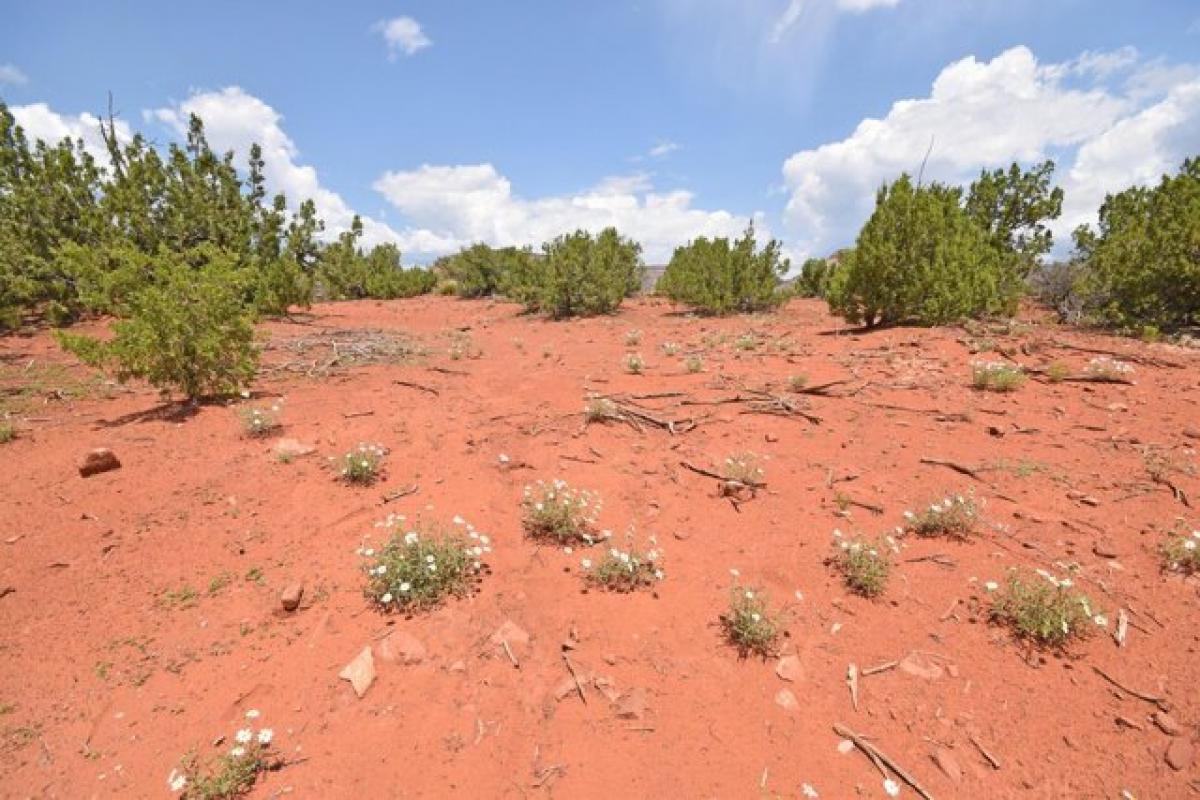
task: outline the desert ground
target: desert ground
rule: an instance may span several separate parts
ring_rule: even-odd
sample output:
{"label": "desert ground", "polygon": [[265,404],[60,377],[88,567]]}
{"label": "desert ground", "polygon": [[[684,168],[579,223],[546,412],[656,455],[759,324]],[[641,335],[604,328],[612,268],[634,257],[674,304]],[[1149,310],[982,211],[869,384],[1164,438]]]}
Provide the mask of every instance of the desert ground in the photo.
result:
{"label": "desert ground", "polygon": [[[182,408],[141,384],[116,385],[62,353],[48,333],[0,338],[0,400],[14,416],[18,437],[0,448],[0,796],[50,798],[170,796],[167,779],[187,751],[210,752],[256,710],[286,762],[255,785],[251,797],[688,797],[886,797],[883,769],[906,797],[918,797],[896,766],[932,797],[1185,798],[1200,790],[1193,750],[1200,714],[1198,581],[1163,569],[1164,538],[1200,527],[1195,449],[1200,442],[1200,351],[1061,328],[1029,309],[1018,323],[967,328],[856,330],[829,316],[819,301],[794,300],[776,314],[718,319],[689,316],[656,299],[628,301],[615,316],[557,322],[522,315],[512,303],[424,298],[319,305],[292,320],[262,325],[263,364],[250,399]],[[414,616],[382,613],[365,599],[361,550],[380,540],[379,522],[392,513],[452,525],[460,517],[494,546],[475,593]],[[561,479],[603,498],[598,528],[658,541],[664,576],[652,589],[624,594],[587,587],[579,571],[588,551],[547,546],[523,535],[520,504],[526,484]],[[1107,622],[1061,651],[1031,646],[991,620],[989,589],[1016,566],[1070,576]],[[735,579],[765,591],[788,631],[773,656],[741,658],[719,626]],[[894,536],[899,550],[885,592],[873,600],[854,595],[828,562],[837,549],[834,532]],[[961,493],[982,506],[980,530],[965,542],[907,534],[904,513]],[[387,447],[382,479],[369,488],[342,484],[328,459],[362,443]],[[973,389],[971,363],[1007,359],[1031,370],[1031,379],[1011,394]],[[1060,361],[1075,377],[1106,354],[1132,366],[1127,382],[1051,381],[1035,370]],[[758,456],[765,485],[726,493],[717,475],[729,455]],[[264,439],[245,435],[237,408],[282,400],[281,431]],[[93,447],[111,448],[121,468],[82,478],[78,461]],[[625,418],[588,424],[583,411],[589,395],[614,397]],[[369,647],[375,676],[361,695],[340,673]],[[876,766],[847,730],[893,763]],[[643,374],[627,371],[626,354],[643,355]]]}

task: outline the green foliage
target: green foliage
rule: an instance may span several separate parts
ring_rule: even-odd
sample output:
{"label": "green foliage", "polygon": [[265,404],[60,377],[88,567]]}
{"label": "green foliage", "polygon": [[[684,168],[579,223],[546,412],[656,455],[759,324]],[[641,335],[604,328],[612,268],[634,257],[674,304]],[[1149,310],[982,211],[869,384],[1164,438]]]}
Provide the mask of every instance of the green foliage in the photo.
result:
{"label": "green foliage", "polygon": [[533,256],[529,249],[512,247],[494,248],[482,243],[478,243],[440,262],[438,266],[447,279],[454,281],[455,293],[464,298],[485,297],[500,293],[511,275],[523,275],[527,273]]}
{"label": "green foliage", "polygon": [[644,551],[637,550],[634,546],[630,535],[630,542],[625,550],[613,546],[595,563],[589,558],[582,558],[581,563],[585,578],[589,584],[611,591],[625,593],[652,586],[664,577],[661,551],[655,547],[653,536],[651,540],[651,549]]}
{"label": "green foliage", "polygon": [[677,249],[656,287],[656,292],[710,314],[760,311],[776,307],[786,296],[779,289],[779,281],[789,267],[788,259],[780,257],[780,242],[772,240],[758,251],[752,224],[742,236],[731,244],[727,238],[708,239],[703,237]]}
{"label": "green foliage", "polygon": [[829,259],[809,258],[803,263],[800,274],[796,278],[794,285],[794,292],[798,297],[821,298],[826,297],[829,285],[837,268],[837,264]]}
{"label": "green foliage", "polygon": [[1103,615],[1094,614],[1088,597],[1073,590],[1073,582],[1069,579],[1059,579],[1039,569],[1037,575],[1014,569],[1009,575],[1006,585],[1000,589],[993,602],[992,615],[997,621],[1007,624],[1021,637],[1043,646],[1061,647],[1074,638],[1088,634],[1094,625],[1106,625]]}
{"label": "green foliage", "polygon": [[1025,280],[1039,257],[1049,252],[1053,244],[1052,235],[1044,222],[1060,217],[1064,195],[1061,188],[1049,188],[1056,164],[1049,159],[1025,172],[1015,162],[1006,170],[983,171],[978,179],[970,186],[965,204],[965,212],[987,232],[993,246],[998,252],[1010,254],[1009,267],[1016,279]]}
{"label": "green foliage", "polygon": [[598,515],[601,509],[601,501],[598,495],[583,489],[574,489],[561,479],[548,483],[541,481],[525,487],[522,503],[522,525],[529,538],[549,541],[559,545],[593,544],[597,538],[593,533]]}
{"label": "green foliage", "polygon": [[850,590],[866,597],[876,597],[884,592],[891,569],[891,544],[883,539],[873,542],[857,538],[849,540],[838,539],[838,548],[835,552],[834,563],[843,576],[845,583]]}
{"label": "green foliage", "polygon": [[527,311],[539,312],[556,319],[612,313],[625,297],[632,295],[639,289],[642,269],[639,245],[620,236],[615,228],[608,228],[594,236],[583,230],[559,237],[543,245],[544,258],[538,259],[517,259],[504,279],[504,295],[526,306]]}
{"label": "green foliage", "polygon": [[114,371],[118,379],[142,378],[164,391],[179,390],[190,400],[232,394],[252,380],[259,355],[253,341],[253,319],[242,304],[240,277],[226,255],[217,254],[198,270],[186,258],[165,254],[151,263],[152,281],[134,292],[125,303],[128,317],[113,324],[113,337],[109,342],[74,334],[59,333],[60,343],[86,363]]}
{"label": "green foliage", "polygon": [[1132,329],[1151,324],[1167,331],[1200,322],[1200,156],[1185,160],[1178,174],[1163,176],[1156,188],[1134,187],[1107,197],[1100,210],[1098,230],[1083,226],[1075,231],[1076,258],[1085,266],[1077,286],[1097,309],[1101,320]]}
{"label": "green foliage", "polygon": [[491,548],[487,537],[471,531],[471,539],[457,532],[430,526],[408,526],[403,517],[392,516],[383,525],[391,531],[390,539],[378,550],[369,548],[362,551],[365,558],[363,571],[367,579],[365,595],[383,611],[420,611],[435,607],[448,597],[468,595],[484,567],[483,558]]}
{"label": "green foliage", "polygon": [[347,483],[364,486],[374,484],[379,478],[387,451],[382,445],[360,443],[357,448],[344,453],[340,459],[330,458],[331,462],[340,464],[337,474],[338,479]]}
{"label": "green foliage", "polygon": [[404,269],[401,264],[401,254],[396,245],[389,243],[377,245],[365,254],[358,245],[363,233],[362,220],[356,216],[350,229],[344,232],[321,252],[316,270],[320,297],[329,300],[340,300],[369,298],[390,299],[415,296],[431,292],[437,283],[437,277],[432,271],[421,269]]}
{"label": "green foliage", "polygon": [[1194,530],[1190,535],[1177,533],[1171,534],[1162,547],[1163,562],[1166,569],[1191,575],[1200,572],[1200,530]]}
{"label": "green foliage", "polygon": [[1021,367],[1005,362],[974,362],[972,366],[972,385],[978,389],[1002,393],[1014,391],[1020,387],[1025,381],[1025,375]]}
{"label": "green foliage", "polygon": [[919,512],[906,511],[907,528],[921,537],[946,537],[965,541],[975,534],[980,520],[980,509],[972,493],[965,495],[947,495],[934,501],[925,509]]}
{"label": "green foliage", "polygon": [[756,587],[747,587],[735,583],[730,592],[729,608],[720,618],[722,628],[728,640],[743,658],[753,654],[765,658],[776,654],[778,640],[783,632],[783,619],[776,613],[771,611],[765,594]]}

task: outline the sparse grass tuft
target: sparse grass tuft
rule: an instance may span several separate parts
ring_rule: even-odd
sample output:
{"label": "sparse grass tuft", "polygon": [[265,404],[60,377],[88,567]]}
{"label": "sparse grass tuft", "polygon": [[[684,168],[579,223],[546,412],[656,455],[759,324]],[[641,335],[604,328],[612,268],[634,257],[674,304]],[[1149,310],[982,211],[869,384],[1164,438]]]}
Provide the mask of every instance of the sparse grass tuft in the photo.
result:
{"label": "sparse grass tuft", "polygon": [[1046,367],[1045,372],[1046,378],[1053,383],[1060,383],[1070,377],[1071,373],[1069,366],[1060,361],[1055,361]]}
{"label": "sparse grass tuft", "polygon": [[908,529],[923,537],[936,537],[940,536],[965,540],[975,533],[980,517],[980,509],[972,493],[965,495],[948,495],[932,503],[924,510],[918,513],[906,510],[904,514]]}
{"label": "sparse grass tuft", "polygon": [[807,375],[801,374],[797,374],[790,377],[788,383],[792,391],[802,391],[808,386],[809,380]]}
{"label": "sparse grass tuft", "polygon": [[672,357],[678,354],[680,347],[677,343],[671,342],[665,342],[660,346],[665,356]]}
{"label": "sparse grass tuft", "polygon": [[[339,480],[347,483],[359,485],[371,485],[379,479],[382,471],[382,464],[387,451],[382,445],[374,444],[360,444],[357,448],[346,453],[341,458],[337,476]],[[330,462],[337,465],[340,460],[330,456]]]}
{"label": "sparse grass tuft", "polygon": [[466,596],[486,568],[485,561],[492,548],[489,537],[479,533],[459,518],[465,533],[429,525],[409,525],[403,516],[391,515],[378,526],[390,531],[390,538],[379,548],[362,548],[359,553],[366,559],[362,569],[369,580],[364,594],[383,611],[420,611],[436,606],[449,596]]}
{"label": "sparse grass tuft", "polygon": [[735,342],[736,349],[743,351],[752,351],[757,349],[760,345],[759,338],[753,333],[748,332],[739,336]]}
{"label": "sparse grass tuft", "polygon": [[1191,531],[1191,535],[1172,534],[1164,545],[1162,551],[1164,566],[1169,570],[1186,574],[1194,574],[1200,572],[1200,530]]}
{"label": "sparse grass tuft", "polygon": [[1017,635],[1042,646],[1061,647],[1076,637],[1087,635],[1095,626],[1107,626],[1106,618],[1092,610],[1090,599],[1085,595],[1073,590],[1074,583],[1070,578],[1059,579],[1044,570],[1037,570],[1035,574],[1013,568],[1010,572],[1004,588],[992,583],[984,584],[988,590],[997,592],[993,602],[992,618],[1010,626]]}
{"label": "sparse grass tuft", "polygon": [[996,392],[1008,392],[1015,391],[1025,382],[1026,376],[1020,367],[1004,362],[973,362],[972,367],[972,385],[977,389]]}
{"label": "sparse grass tuft", "polygon": [[649,539],[651,550],[639,551],[634,547],[631,535],[627,549],[610,548],[598,562],[586,557],[580,561],[587,583],[615,592],[630,592],[649,587],[664,578],[662,563],[662,553],[656,546],[654,536]]}
{"label": "sparse grass tuft", "polygon": [[688,372],[693,374],[698,373],[703,370],[704,364],[703,359],[697,355],[690,355],[685,360],[685,367]]}
{"label": "sparse grass tuft", "polygon": [[636,353],[630,353],[625,356],[623,361],[626,371],[631,374],[641,374],[645,367],[645,363],[641,355]]}
{"label": "sparse grass tuft", "polygon": [[1093,380],[1103,382],[1123,382],[1128,380],[1135,370],[1131,364],[1105,356],[1099,356],[1092,359],[1085,368],[1085,373]]}
{"label": "sparse grass tuft", "polygon": [[771,611],[765,594],[759,588],[742,586],[736,580],[730,591],[729,609],[721,617],[721,624],[728,641],[737,649],[740,656],[758,655],[765,658],[776,654],[778,640],[782,634],[783,623],[779,614]]}
{"label": "sparse grass tuft", "polygon": [[5,444],[10,443],[17,438],[16,430],[12,423],[6,420],[0,422],[0,444]]}
{"label": "sparse grass tuft", "polygon": [[620,419],[621,414],[616,404],[610,399],[601,397],[589,398],[586,403],[584,412],[586,423],[600,423]]}
{"label": "sparse grass tuft", "polygon": [[762,484],[765,476],[765,471],[761,466],[760,459],[756,454],[749,452],[738,454],[733,454],[726,458],[722,468],[722,476],[725,481],[737,483],[748,486],[754,486]]}
{"label": "sparse grass tuft", "polygon": [[[168,788],[186,800],[228,800],[250,793],[261,773],[281,768],[284,762],[273,746],[274,733],[269,727],[256,730],[248,724],[233,735],[234,744],[229,751],[203,762],[194,750],[181,760],[180,768],[173,769],[167,779]],[[259,712],[251,710],[246,715],[249,724],[257,719]]]}
{"label": "sparse grass tuft", "polygon": [[891,553],[895,546],[890,540],[884,539],[869,541],[859,537],[847,539],[842,536],[840,531],[835,531],[834,535],[837,547],[832,562],[842,574],[848,588],[865,597],[877,597],[885,590],[891,569]]}
{"label": "sparse grass tuft", "polygon": [[633,347],[638,345],[642,340],[642,333],[640,330],[634,329],[626,332],[624,339],[626,346]]}
{"label": "sparse grass tuft", "polygon": [[527,535],[532,539],[548,540],[560,545],[593,544],[599,538],[592,533],[602,505],[600,498],[587,490],[571,488],[565,481],[556,480],[548,484],[541,481],[525,487],[522,508],[523,515],[522,524]]}
{"label": "sparse grass tuft", "polygon": [[265,438],[278,432],[282,427],[281,417],[282,399],[269,406],[263,407],[241,407],[238,411],[244,434],[249,437],[258,438]]}

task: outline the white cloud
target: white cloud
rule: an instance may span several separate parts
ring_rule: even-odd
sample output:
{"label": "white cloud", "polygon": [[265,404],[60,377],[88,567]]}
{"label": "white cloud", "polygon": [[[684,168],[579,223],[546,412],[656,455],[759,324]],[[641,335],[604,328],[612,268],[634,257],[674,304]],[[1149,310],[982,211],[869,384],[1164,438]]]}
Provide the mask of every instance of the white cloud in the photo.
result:
{"label": "white cloud", "polygon": [[380,33],[386,42],[389,60],[395,60],[400,53],[410,57],[423,49],[431,46],[432,42],[415,19],[405,16],[379,21],[372,26],[372,31]]}
{"label": "white cloud", "polygon": [[[711,211],[692,207],[693,194],[682,190],[655,192],[649,175],[638,174],[608,178],[592,188],[570,194],[527,199],[514,194],[511,183],[491,163],[468,165],[422,166],[415,170],[386,172],[373,186],[412,223],[400,233],[402,247],[434,254],[449,252],[479,240],[496,246],[533,245],[580,228],[595,232],[610,225],[641,243],[648,263],[666,262],[676,246],[698,236],[737,236],[750,220],[722,210]],[[759,218],[756,223],[765,238],[768,234]]]}
{"label": "white cloud", "polygon": [[648,155],[653,158],[662,158],[679,149],[680,145],[672,141],[666,140],[660,142],[650,149]]}
{"label": "white cloud", "polygon": [[901,0],[837,0],[838,9],[854,13],[859,13],[878,8],[890,8],[898,5]]}
{"label": "white cloud", "polygon": [[[100,118],[86,112],[76,115],[65,115],[55,112],[44,102],[10,108],[18,125],[22,127],[31,142],[40,140],[54,146],[66,138],[83,141],[85,150],[101,163],[107,165],[108,161],[107,149],[100,131]],[[132,131],[127,123],[116,119],[116,134],[119,142],[127,142],[132,139]]]}
{"label": "white cloud", "polygon": [[[794,154],[782,166],[789,197],[783,218],[790,243],[799,252],[821,254],[852,242],[858,228],[871,212],[876,189],[902,172],[916,173],[932,140],[933,144],[924,179],[965,184],[982,168],[1059,156],[1059,177],[1067,192],[1066,210],[1055,230],[1061,241],[1073,225],[1088,218],[1106,191],[1120,190],[1132,182],[1149,180],[1178,164],[1200,138],[1195,134],[1200,105],[1200,81],[1193,70],[1165,69],[1160,62],[1139,63],[1136,51],[1127,49],[1109,53],[1089,53],[1063,64],[1040,64],[1026,47],[1015,47],[986,62],[969,56],[944,68],[934,81],[928,97],[896,101],[882,119],[865,118],[848,138]],[[1128,73],[1119,87],[1103,82],[1120,73]]]}
{"label": "white cloud", "polygon": [[0,84],[8,84],[18,86],[26,85],[29,81],[28,77],[24,72],[14,65],[10,64],[0,64]]}
{"label": "white cloud", "polygon": [[878,8],[889,8],[897,6],[901,0],[831,0],[788,0],[788,3],[773,25],[769,39],[773,43],[779,43],[790,30],[801,20],[807,8],[832,5],[837,11],[857,14]]}
{"label": "white cloud", "polygon": [[[316,168],[299,162],[299,151],[282,127],[282,116],[266,103],[238,87],[228,87],[219,91],[197,92],[182,103],[145,112],[146,117],[164,123],[181,136],[186,134],[189,115],[196,114],[204,121],[206,136],[216,151],[235,150],[238,166],[244,168],[251,143],[259,143],[262,148],[267,183],[272,192],[283,191],[294,210],[304,199],[312,199],[326,226],[326,237],[331,238],[350,227],[355,212],[339,194],[321,185]],[[368,246],[381,242],[398,240],[398,235],[385,224],[363,215],[363,243]]]}

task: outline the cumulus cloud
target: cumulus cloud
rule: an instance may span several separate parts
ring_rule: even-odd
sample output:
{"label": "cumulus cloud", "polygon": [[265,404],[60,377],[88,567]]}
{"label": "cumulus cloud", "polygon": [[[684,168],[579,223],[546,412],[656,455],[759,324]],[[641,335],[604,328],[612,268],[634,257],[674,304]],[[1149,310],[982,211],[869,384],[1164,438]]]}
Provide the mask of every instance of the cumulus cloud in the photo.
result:
{"label": "cumulus cloud", "polygon": [[1148,181],[1177,166],[1195,141],[1200,103],[1200,80],[1193,69],[1170,69],[1157,62],[1143,63],[1130,48],[1108,53],[1087,53],[1069,62],[1041,65],[1030,50],[1019,45],[985,62],[970,56],[947,66],[938,74],[927,97],[896,101],[882,119],[865,118],[847,138],[796,153],[782,167],[789,197],[783,218],[792,248],[817,255],[852,242],[856,230],[871,212],[877,187],[904,171],[915,173],[933,142],[924,178],[955,183],[967,183],[982,169],[1058,156],[1060,180],[1067,192],[1067,207],[1055,230],[1061,239],[1076,223],[1087,220],[1106,191],[1119,190],[1133,182]]}
{"label": "cumulus cloud", "polygon": [[[574,193],[528,199],[515,194],[510,181],[490,163],[463,165],[424,165],[414,170],[385,172],[373,185],[411,224],[399,233],[410,249],[433,253],[448,252],[479,241],[498,246],[536,245],[560,234],[582,228],[594,232],[611,225],[642,244],[647,262],[666,262],[675,247],[697,236],[735,236],[743,230],[750,218],[721,210],[710,211],[694,207],[692,193],[681,190],[656,192],[649,175],[643,173],[607,178],[591,188]],[[758,217],[758,229],[768,235]]]}
{"label": "cumulus cloud", "polygon": [[16,66],[11,64],[0,64],[0,84],[6,84],[20,86],[27,84],[29,80],[26,74]]}
{"label": "cumulus cloud", "polygon": [[[299,150],[282,127],[283,117],[267,103],[235,86],[216,91],[197,92],[182,103],[145,112],[147,118],[165,124],[179,136],[186,135],[189,116],[195,114],[204,121],[206,135],[213,148],[220,152],[233,150],[240,165],[245,165],[251,144],[258,143],[262,147],[266,182],[272,192],[284,191],[293,210],[305,199],[312,199],[326,226],[326,237],[331,238],[350,228],[355,212],[339,194],[322,185],[314,166],[299,163]],[[363,215],[364,245],[397,240],[397,234],[385,224]]]}
{"label": "cumulus cloud", "polygon": [[389,60],[395,60],[400,54],[411,56],[423,49],[432,45],[431,39],[426,35],[417,21],[410,17],[403,16],[379,21],[372,26],[373,31],[381,34],[387,46]]}
{"label": "cumulus cloud", "polygon": [[[82,140],[86,151],[103,164],[108,164],[107,150],[100,128],[101,122],[99,118],[86,112],[75,115],[67,115],[56,112],[43,102],[20,106],[15,106],[10,109],[18,125],[22,127],[30,141],[41,140],[51,145],[56,145],[64,139]],[[116,119],[115,126],[118,142],[127,142],[132,139],[132,131],[127,123]]]}

